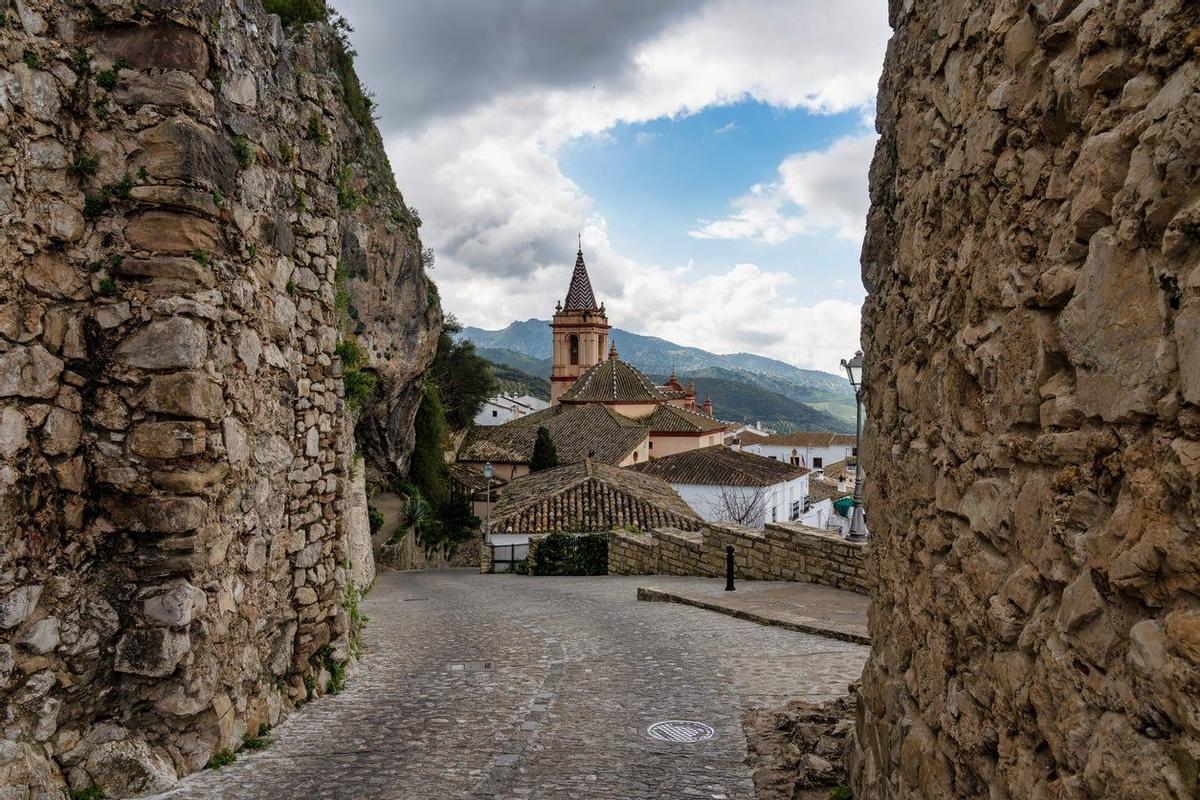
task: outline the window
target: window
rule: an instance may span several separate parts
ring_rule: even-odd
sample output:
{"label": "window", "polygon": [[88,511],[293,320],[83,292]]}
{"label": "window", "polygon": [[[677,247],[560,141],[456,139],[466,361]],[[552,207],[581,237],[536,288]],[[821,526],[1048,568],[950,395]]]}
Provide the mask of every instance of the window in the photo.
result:
{"label": "window", "polygon": [[578,365],[580,356],[579,351],[579,339],[577,335],[573,334],[569,336],[569,349],[570,365]]}
{"label": "window", "polygon": [[498,411],[496,410],[492,410],[492,417],[494,418],[498,416]]}
{"label": "window", "polygon": [[649,442],[648,443],[648,448],[651,449],[653,448],[653,442],[651,441]]}
{"label": "window", "polygon": [[801,502],[798,500],[794,500],[791,505],[791,510],[790,521],[798,521],[801,513]]}
{"label": "window", "polygon": [[770,510],[770,520],[772,523],[777,522],[777,509],[773,504]]}
{"label": "window", "polygon": [[638,453],[635,451],[633,454],[633,462],[638,462]]}
{"label": "window", "polygon": [[823,466],[823,458],[819,457],[814,457],[812,460],[812,464],[814,469],[821,469]]}

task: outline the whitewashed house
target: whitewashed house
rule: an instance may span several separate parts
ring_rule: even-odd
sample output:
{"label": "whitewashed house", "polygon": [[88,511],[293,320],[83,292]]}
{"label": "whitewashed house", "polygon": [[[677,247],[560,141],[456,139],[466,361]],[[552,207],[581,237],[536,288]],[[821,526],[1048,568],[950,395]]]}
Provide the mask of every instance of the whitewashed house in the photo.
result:
{"label": "whitewashed house", "polygon": [[627,468],[664,479],[705,521],[728,521],[752,527],[760,527],[769,522],[794,521],[804,522],[808,505],[810,469],[717,445],[657,458]]}
{"label": "whitewashed house", "polygon": [[819,471],[828,465],[851,460],[856,456],[854,435],[825,432],[801,432],[774,435],[763,439],[747,436],[745,442],[739,446],[740,450],[764,456],[778,461]]}
{"label": "whitewashed house", "polygon": [[501,395],[487,399],[474,420],[475,425],[499,425],[549,407],[549,403],[526,394],[518,396],[508,395]]}

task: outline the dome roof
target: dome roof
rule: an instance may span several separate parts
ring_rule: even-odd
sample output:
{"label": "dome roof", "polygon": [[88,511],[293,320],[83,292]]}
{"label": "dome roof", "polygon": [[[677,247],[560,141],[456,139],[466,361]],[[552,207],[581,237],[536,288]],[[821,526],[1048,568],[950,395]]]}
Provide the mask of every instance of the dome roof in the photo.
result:
{"label": "dome roof", "polygon": [[635,368],[617,358],[615,354],[587,369],[560,398],[560,402],[568,403],[609,402],[629,402],[660,403],[667,399],[648,377]]}

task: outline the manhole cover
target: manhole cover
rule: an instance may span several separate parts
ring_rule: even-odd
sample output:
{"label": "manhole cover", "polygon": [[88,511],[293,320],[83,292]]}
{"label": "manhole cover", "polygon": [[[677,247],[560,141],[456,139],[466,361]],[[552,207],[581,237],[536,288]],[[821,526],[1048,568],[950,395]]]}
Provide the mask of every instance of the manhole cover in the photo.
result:
{"label": "manhole cover", "polygon": [[695,743],[711,739],[715,734],[714,729],[708,725],[697,721],[679,720],[669,720],[655,723],[648,727],[647,732],[650,737],[663,741],[682,743]]}

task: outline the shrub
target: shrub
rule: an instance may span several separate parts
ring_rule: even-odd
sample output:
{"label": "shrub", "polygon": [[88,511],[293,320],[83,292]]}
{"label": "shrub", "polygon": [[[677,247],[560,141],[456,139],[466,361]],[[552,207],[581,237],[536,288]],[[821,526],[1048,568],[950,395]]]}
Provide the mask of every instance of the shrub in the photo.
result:
{"label": "shrub", "polygon": [[99,163],[98,157],[93,154],[81,150],[76,153],[70,166],[70,170],[81,177],[86,178],[94,177],[98,169]]}
{"label": "shrub", "polygon": [[242,749],[249,751],[256,751],[264,749],[270,742],[268,734],[271,727],[265,723],[260,726],[256,734],[246,733],[243,739]]}
{"label": "shrub", "polygon": [[248,139],[243,135],[239,135],[234,138],[232,142],[232,148],[236,159],[241,169],[246,169],[253,165],[255,158],[254,154]]}
{"label": "shrub", "polygon": [[40,69],[42,65],[40,59],[37,54],[30,50],[25,50],[23,53],[23,62],[31,69]]}
{"label": "shrub", "polygon": [[369,529],[372,536],[377,535],[382,528],[385,521],[384,515],[377,507],[372,504],[368,503],[367,509],[368,515]]}
{"label": "shrub", "polygon": [[608,545],[608,533],[591,533],[575,534],[555,532],[550,534],[535,547],[531,547],[528,559],[528,573],[532,575],[607,575]]}
{"label": "shrub", "polygon": [[115,281],[110,277],[104,277],[99,284],[99,293],[103,296],[108,297],[115,296],[118,292],[118,287]]}
{"label": "shrub", "polygon": [[347,612],[349,621],[349,651],[352,657],[356,659],[360,657],[362,652],[362,631],[369,619],[361,610],[360,603],[363,593],[351,580],[347,588],[343,602],[343,606]]}
{"label": "shrub", "polygon": [[851,789],[847,786],[843,784],[835,787],[829,792],[829,800],[853,800],[853,795]]}
{"label": "shrub", "polygon": [[82,789],[72,790],[70,794],[71,800],[105,800],[106,796],[104,791],[100,787],[93,786]]}
{"label": "shrub", "polygon": [[106,90],[112,91],[116,86],[117,82],[117,75],[115,70],[111,69],[107,69],[96,73],[95,78],[97,85]]}
{"label": "shrub", "polygon": [[378,379],[374,374],[356,369],[343,372],[343,378],[346,403],[350,410],[356,412],[360,411],[373,395],[378,383]]}
{"label": "shrub", "polygon": [[101,216],[109,209],[110,205],[108,197],[104,194],[90,194],[85,197],[83,212],[84,217],[91,220],[95,220]]}
{"label": "shrub", "polygon": [[312,22],[326,20],[328,13],[324,0],[264,0],[263,6],[267,13],[278,14],[284,27],[289,27],[295,24],[304,24]]}
{"label": "shrub", "polygon": [[217,769],[235,762],[237,757],[233,751],[228,748],[223,748],[214,754],[204,766],[209,769]]}
{"label": "shrub", "polygon": [[90,70],[91,58],[89,52],[84,48],[80,47],[73,52],[72,59],[73,64],[77,72],[86,73]]}

